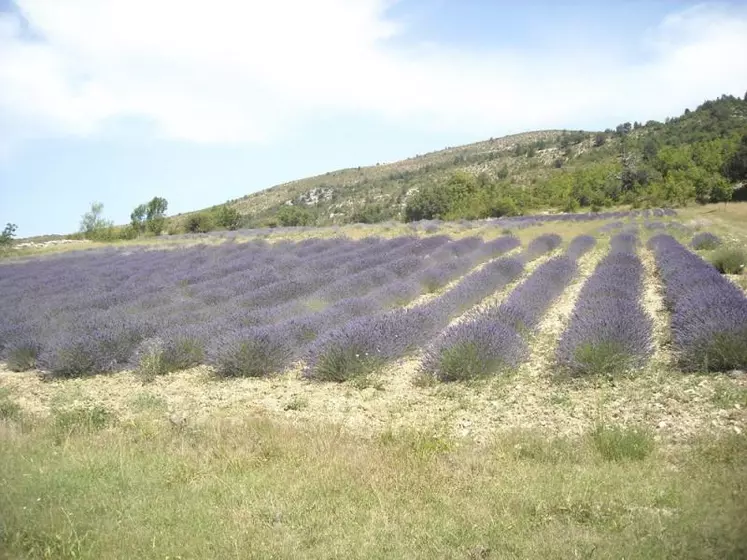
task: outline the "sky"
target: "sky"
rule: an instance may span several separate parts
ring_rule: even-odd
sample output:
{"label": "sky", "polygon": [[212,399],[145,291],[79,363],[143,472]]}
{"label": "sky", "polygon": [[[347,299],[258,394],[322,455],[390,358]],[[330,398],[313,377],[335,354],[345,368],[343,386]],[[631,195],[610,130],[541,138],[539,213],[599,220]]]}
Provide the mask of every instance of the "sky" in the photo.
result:
{"label": "sky", "polygon": [[133,208],[157,195],[168,199],[170,215],[214,205],[281,183],[341,168],[394,161],[438,149],[529,130],[557,128],[600,130],[628,121],[662,120],[723,94],[745,95],[747,80],[747,1],[693,2],[670,0],[522,0],[165,0],[0,0],[0,224],[17,223],[19,236],[74,232],[92,201],[103,202],[105,217],[126,224]]}

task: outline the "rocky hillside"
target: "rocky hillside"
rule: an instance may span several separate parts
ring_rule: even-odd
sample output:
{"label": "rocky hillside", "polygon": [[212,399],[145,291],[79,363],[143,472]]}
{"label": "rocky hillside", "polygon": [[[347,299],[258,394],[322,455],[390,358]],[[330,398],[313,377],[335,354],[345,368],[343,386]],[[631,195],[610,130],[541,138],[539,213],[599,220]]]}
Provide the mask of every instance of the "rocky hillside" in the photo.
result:
{"label": "rocky hillside", "polygon": [[[225,203],[242,214],[242,226],[293,225],[323,225],[354,222],[371,222],[412,217],[470,218],[543,209],[561,210],[626,204],[637,205],[682,204],[694,199],[703,202],[720,200],[729,195],[735,182],[724,169],[737,150],[742,136],[747,132],[747,101],[731,96],[722,97],[664,122],[626,123],[598,132],[550,130],[523,133],[445,149],[393,163],[340,170],[275,186]],[[172,228],[183,230],[192,214],[173,217]],[[453,199],[433,206],[431,198],[444,196],[442,191]],[[423,205],[411,213],[407,205]],[[210,214],[225,204],[201,212]]]}

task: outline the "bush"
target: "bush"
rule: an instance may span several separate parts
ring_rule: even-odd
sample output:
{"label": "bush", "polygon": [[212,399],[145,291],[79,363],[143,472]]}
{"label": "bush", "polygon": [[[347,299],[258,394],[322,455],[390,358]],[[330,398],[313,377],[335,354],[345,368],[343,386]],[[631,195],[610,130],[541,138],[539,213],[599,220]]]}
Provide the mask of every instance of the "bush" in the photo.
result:
{"label": "bush", "polygon": [[331,346],[317,357],[314,378],[321,381],[327,381],[339,383],[367,375],[378,368],[382,362],[375,356],[371,356],[362,348],[338,346]]}
{"label": "bush", "polygon": [[185,228],[188,233],[206,233],[214,229],[214,226],[212,216],[206,212],[200,212],[200,213],[189,215],[185,224]]}
{"label": "bush", "polygon": [[524,348],[516,333],[493,321],[482,321],[469,324],[457,332],[448,334],[431,349],[424,360],[422,372],[433,375],[441,381],[447,382],[472,380],[488,377],[515,367],[521,358]]}
{"label": "bush", "polygon": [[747,264],[747,251],[741,248],[735,247],[724,247],[715,253],[711,258],[711,263],[723,274],[739,274],[743,273]]}
{"label": "bush", "polygon": [[688,250],[669,235],[657,235],[648,242],[655,254],[659,273],[665,287],[665,302],[670,310],[672,338],[680,366],[687,371],[724,371],[747,368],[747,347],[744,343],[747,338],[747,299],[742,291],[701,258]]}
{"label": "bush", "polygon": [[210,363],[214,366],[216,375],[224,377],[262,377],[281,372],[285,367],[292,353],[287,336],[278,329],[271,328],[247,328],[227,335],[224,340],[218,341],[210,353]]}
{"label": "bush", "polygon": [[216,223],[220,226],[232,231],[240,228],[242,217],[238,210],[231,206],[225,205],[220,207],[216,213]]}
{"label": "bush", "polygon": [[617,426],[608,426],[600,424],[594,428],[590,435],[595,448],[606,461],[642,460],[649,456],[654,449],[654,439],[647,430],[640,428],[628,428]]}
{"label": "bush", "polygon": [[715,249],[721,245],[722,241],[718,236],[707,232],[703,232],[695,235],[690,243],[692,247],[697,250],[710,250]]}
{"label": "bush", "polygon": [[283,205],[278,211],[276,217],[278,224],[284,227],[294,227],[310,225],[312,221],[312,217],[309,211],[301,207],[290,205]]}
{"label": "bush", "polygon": [[40,346],[32,341],[15,346],[7,352],[7,366],[11,371],[20,372],[32,370],[36,367],[36,363],[40,350]]}

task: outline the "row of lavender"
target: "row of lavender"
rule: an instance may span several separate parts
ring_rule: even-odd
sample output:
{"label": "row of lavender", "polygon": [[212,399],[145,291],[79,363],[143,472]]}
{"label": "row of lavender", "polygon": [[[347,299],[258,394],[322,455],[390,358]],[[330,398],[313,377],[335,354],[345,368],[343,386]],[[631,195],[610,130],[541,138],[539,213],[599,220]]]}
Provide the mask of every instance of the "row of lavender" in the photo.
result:
{"label": "row of lavender", "polygon": [[557,248],[563,240],[555,234],[546,234],[534,239],[520,256],[492,261],[482,268],[466,276],[453,288],[438,298],[423,305],[407,309],[400,309],[354,320],[318,339],[305,354],[306,364],[305,376],[315,379],[340,381],[352,376],[370,373],[383,364],[404,356],[415,351],[426,344],[446,328],[450,321],[515,280],[522,274],[526,263]]}
{"label": "row of lavender", "polygon": [[652,321],[641,305],[644,276],[643,265],[637,253],[638,237],[629,233],[621,233],[611,239],[609,253],[597,266],[582,288],[569,323],[559,342],[557,349],[557,362],[575,374],[595,373],[610,374],[642,366],[649,358],[653,349],[653,332]]}
{"label": "row of lavender", "polygon": [[655,255],[658,271],[665,288],[665,302],[671,314],[672,342],[681,368],[687,371],[726,371],[734,369],[747,369],[747,298],[741,290],[718,272],[714,267],[687,249],[671,236],[661,234],[650,238],[649,245]]}
{"label": "row of lavender", "polygon": [[272,323],[305,323],[304,337],[312,337],[331,324],[412,300],[423,292],[439,288],[479,263],[520,245],[514,237],[504,237],[487,243],[476,237],[456,241],[440,236],[424,239],[405,237],[385,241],[371,238],[356,242],[343,239],[306,241],[299,243],[251,243],[159,251],[142,251],[130,254],[119,251],[99,251],[5,266],[0,269],[0,356],[16,363],[19,368],[33,366],[37,357],[40,365],[59,375],[77,375],[131,366],[139,351],[164,343],[176,369],[204,361],[208,345],[234,338],[236,329]]}
{"label": "row of lavender", "polygon": [[482,377],[516,367],[529,356],[528,335],[534,331],[549,307],[565,290],[578,272],[577,260],[592,248],[596,242],[591,236],[579,236],[571,242],[565,255],[554,257],[541,265],[500,304],[477,312],[459,323],[448,328],[426,348],[421,368],[424,373],[443,381],[452,381]]}
{"label": "row of lavender", "polygon": [[[398,306],[388,311],[382,305],[365,298],[351,298],[318,312],[292,317],[278,323],[235,329],[223,337],[214,340],[209,352],[208,361],[220,376],[261,376],[281,371],[309,353],[309,349],[321,346],[338,332],[356,324],[366,324],[370,327],[360,333],[369,343],[377,336],[376,318],[409,315],[401,306],[414,298],[400,298],[396,286],[387,286],[382,288],[385,297],[398,297]],[[444,286],[463,275],[487,257],[494,257],[518,247],[519,243],[515,237],[506,236],[485,244],[481,251],[449,260],[426,270],[420,276],[419,285],[431,291]],[[455,289],[447,291],[444,297],[449,298],[466,282],[462,280]],[[360,356],[366,356],[366,351],[357,351]],[[351,364],[340,364],[343,369]],[[495,261],[491,261],[486,267],[491,267]]]}

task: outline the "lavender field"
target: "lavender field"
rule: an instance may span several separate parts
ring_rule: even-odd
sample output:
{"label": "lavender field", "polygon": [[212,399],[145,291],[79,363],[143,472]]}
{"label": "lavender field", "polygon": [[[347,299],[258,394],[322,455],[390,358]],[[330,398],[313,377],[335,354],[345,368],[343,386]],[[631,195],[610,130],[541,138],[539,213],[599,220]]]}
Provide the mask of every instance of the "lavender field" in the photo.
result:
{"label": "lavender field", "polygon": [[[655,349],[652,320],[666,321],[672,348],[671,368],[689,371],[711,372],[747,369],[747,299],[743,291],[692,250],[661,230],[681,225],[651,221],[665,213],[603,216],[608,219],[626,218],[629,222],[610,221],[594,235],[563,236],[548,232],[519,238],[511,233],[485,240],[485,236],[405,235],[388,238],[311,238],[301,241],[229,240],[217,245],[93,249],[0,265],[0,357],[11,371],[39,371],[52,378],[83,377],[132,369],[151,377],[205,365],[219,377],[264,377],[280,374],[300,364],[303,379],[338,382],[373,373],[401,358],[422,356],[421,375],[445,381],[509,374],[529,359],[537,325],[573,282],[582,286],[558,340],[553,370],[575,376],[624,374],[642,370]],[[659,282],[666,308],[655,317],[641,305],[644,283]],[[657,267],[653,278],[645,278],[640,253],[651,250]],[[578,263],[592,254],[602,259],[591,274],[581,277]],[[700,232],[690,244],[714,243],[715,236]],[[533,222],[529,217],[510,221],[521,230]],[[502,301],[484,302],[498,293],[504,293]],[[566,221],[585,221],[570,214]]]}
{"label": "lavender field", "polygon": [[337,231],[304,229],[191,236],[10,258],[0,263],[0,546],[19,558],[230,557],[251,549],[256,557],[414,557],[517,558],[598,556],[604,558],[743,558],[747,390],[747,287],[744,274],[721,273],[710,261],[747,240],[747,232],[729,222],[644,211],[558,217],[351,227]]}

